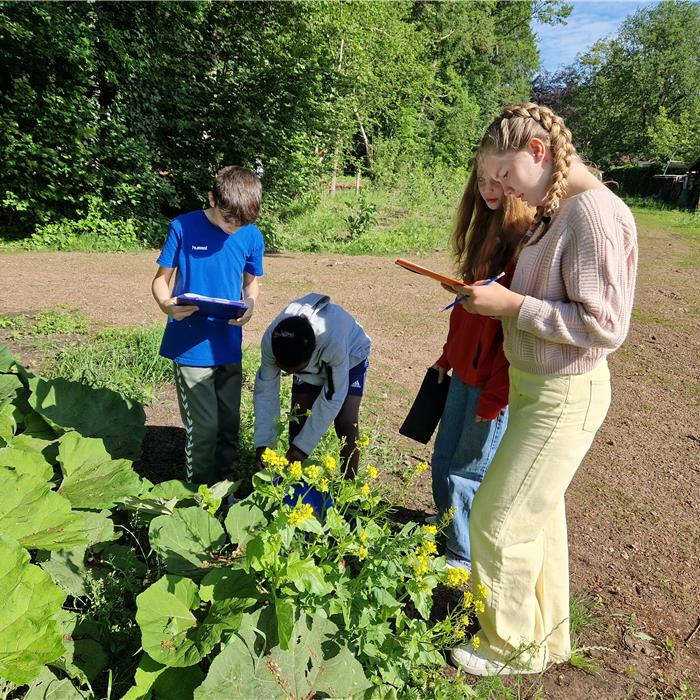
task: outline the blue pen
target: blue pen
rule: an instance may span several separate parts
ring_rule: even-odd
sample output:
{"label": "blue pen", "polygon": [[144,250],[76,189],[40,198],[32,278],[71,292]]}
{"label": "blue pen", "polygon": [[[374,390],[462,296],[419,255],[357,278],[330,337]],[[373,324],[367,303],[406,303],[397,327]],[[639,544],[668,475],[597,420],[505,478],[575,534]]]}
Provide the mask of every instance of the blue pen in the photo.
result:
{"label": "blue pen", "polygon": [[[468,298],[469,294],[465,294],[460,296],[453,302],[441,310],[444,311],[452,308],[461,302],[465,299]],[[505,272],[502,272],[497,275],[491,278],[485,282],[483,286],[485,286],[501,278],[505,275]]]}

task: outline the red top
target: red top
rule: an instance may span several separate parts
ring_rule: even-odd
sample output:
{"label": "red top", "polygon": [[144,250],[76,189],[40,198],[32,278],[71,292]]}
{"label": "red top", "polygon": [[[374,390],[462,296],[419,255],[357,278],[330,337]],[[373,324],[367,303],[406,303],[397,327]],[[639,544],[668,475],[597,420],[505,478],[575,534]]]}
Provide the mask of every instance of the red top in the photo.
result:
{"label": "red top", "polygon": [[[476,412],[479,417],[489,420],[495,419],[508,402],[509,385],[508,364],[503,351],[503,337],[501,321],[486,316],[470,313],[459,304],[452,309],[447,340],[443,348],[443,352],[436,364],[446,370],[452,369],[461,381],[472,386],[482,387]],[[498,282],[508,286],[512,278],[514,265],[510,264],[505,276]]]}

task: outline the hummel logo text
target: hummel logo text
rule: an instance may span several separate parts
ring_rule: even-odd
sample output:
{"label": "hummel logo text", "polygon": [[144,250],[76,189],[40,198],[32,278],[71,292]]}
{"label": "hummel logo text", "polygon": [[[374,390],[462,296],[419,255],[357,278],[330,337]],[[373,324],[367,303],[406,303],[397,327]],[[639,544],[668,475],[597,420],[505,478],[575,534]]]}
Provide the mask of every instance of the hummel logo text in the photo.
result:
{"label": "hummel logo text", "polygon": [[209,247],[205,246],[200,246],[192,245],[192,250],[199,251],[207,251]]}

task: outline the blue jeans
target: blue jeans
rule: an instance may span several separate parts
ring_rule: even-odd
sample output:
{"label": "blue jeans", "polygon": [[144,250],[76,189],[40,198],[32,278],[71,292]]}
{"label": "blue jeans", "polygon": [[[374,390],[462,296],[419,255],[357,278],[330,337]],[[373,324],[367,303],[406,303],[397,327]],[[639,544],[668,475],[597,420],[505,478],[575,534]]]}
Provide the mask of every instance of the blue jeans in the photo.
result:
{"label": "blue jeans", "polygon": [[469,534],[469,518],[474,497],[487,469],[495,454],[507,426],[508,418],[507,406],[495,419],[477,423],[475,419],[481,388],[465,384],[453,373],[443,414],[440,423],[432,458],[432,484],[434,501],[441,516],[450,508],[455,508],[454,518],[447,530],[447,560],[471,568],[471,558]]}

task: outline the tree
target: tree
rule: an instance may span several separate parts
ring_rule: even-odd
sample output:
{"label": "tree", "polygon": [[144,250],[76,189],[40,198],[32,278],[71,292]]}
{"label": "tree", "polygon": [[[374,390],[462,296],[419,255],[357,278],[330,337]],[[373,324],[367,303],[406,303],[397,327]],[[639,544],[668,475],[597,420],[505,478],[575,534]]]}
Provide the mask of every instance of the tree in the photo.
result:
{"label": "tree", "polygon": [[670,123],[680,136],[687,126],[681,127],[685,115],[697,115],[700,111],[700,62],[697,55],[700,42],[700,5],[686,0],[665,0],[654,7],[640,9],[625,21],[616,37],[599,42],[573,65],[564,104],[569,124],[582,149],[588,156],[601,163],[610,163],[623,158],[664,158],[663,154],[656,148],[664,139],[650,138],[650,133],[669,133]]}

